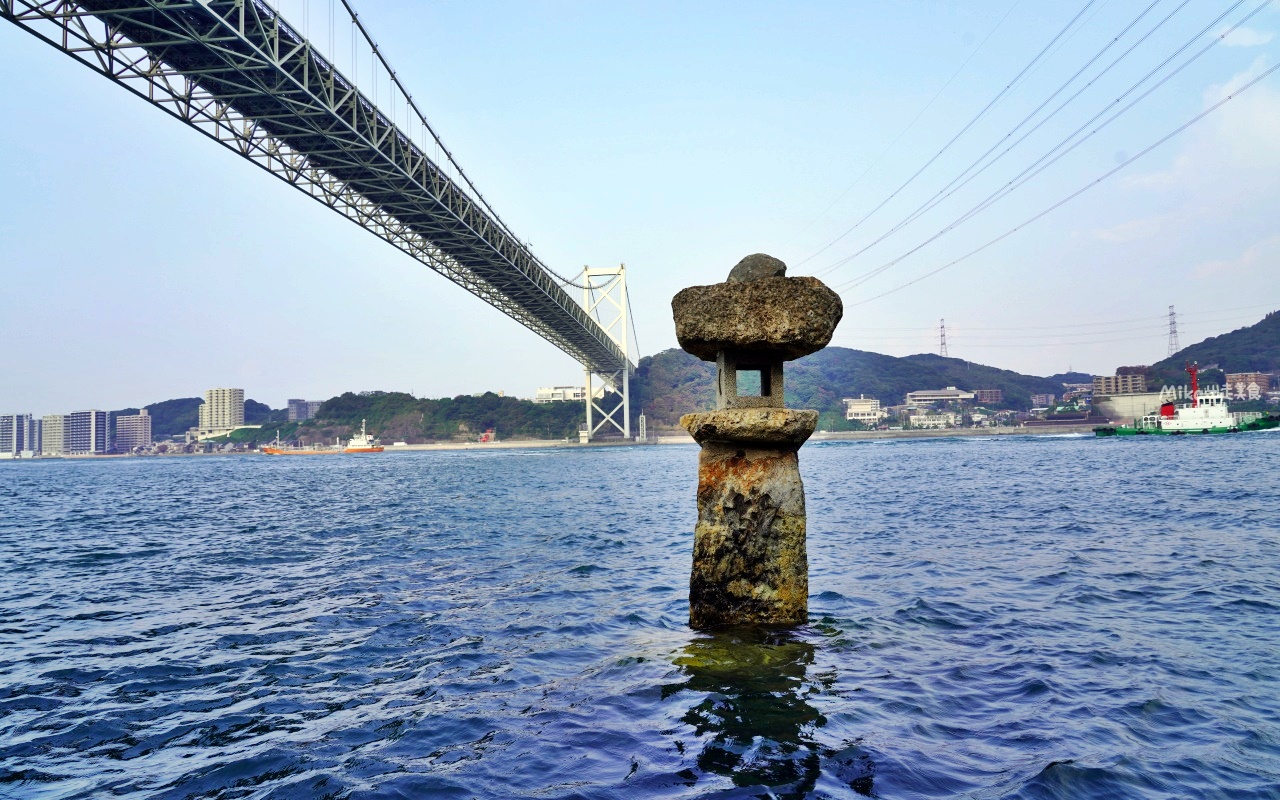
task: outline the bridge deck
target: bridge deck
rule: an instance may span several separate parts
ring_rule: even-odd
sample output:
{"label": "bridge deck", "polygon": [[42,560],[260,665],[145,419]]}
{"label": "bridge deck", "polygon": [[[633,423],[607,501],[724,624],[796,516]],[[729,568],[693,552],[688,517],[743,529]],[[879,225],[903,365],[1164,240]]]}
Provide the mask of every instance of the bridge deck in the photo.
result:
{"label": "bridge deck", "polygon": [[442,170],[411,138],[265,3],[255,0],[0,0],[0,14],[193,126],[382,237],[533,330],[596,373],[615,373],[630,366],[622,350],[520,241],[474,197]]}

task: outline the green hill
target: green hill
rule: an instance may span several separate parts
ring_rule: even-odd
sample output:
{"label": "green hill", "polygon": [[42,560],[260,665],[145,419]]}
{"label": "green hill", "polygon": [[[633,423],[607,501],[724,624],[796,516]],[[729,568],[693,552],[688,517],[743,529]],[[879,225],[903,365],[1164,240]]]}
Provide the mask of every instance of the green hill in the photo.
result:
{"label": "green hill", "polygon": [[421,442],[473,439],[488,429],[494,429],[500,438],[576,439],[579,425],[584,414],[581,403],[556,403],[540,404],[488,392],[482,395],[435,399],[419,399],[405,393],[373,391],[356,394],[349,392],[323,402],[315,418],[298,427],[298,435],[306,437],[312,435],[333,437],[331,429],[354,430],[366,419],[370,433],[387,441]]}
{"label": "green hill", "polygon": [[[185,434],[188,429],[198,425],[198,409],[203,402],[203,398],[177,398],[150,404],[145,407],[152,418],[152,429],[153,439],[164,439]],[[284,409],[273,410],[266,404],[249,399],[245,403],[246,424],[263,424],[285,420],[288,412]],[[111,419],[124,415],[135,415],[139,413],[139,409],[135,407],[110,412]]]}
{"label": "green hill", "polygon": [[1221,372],[1280,372],[1280,311],[1269,312],[1259,323],[1206,339],[1187,347],[1167,358],[1152,365],[1147,374],[1150,387],[1168,384],[1182,385],[1188,380],[1183,366],[1193,360],[1203,366],[1216,364],[1219,369],[1204,375],[1206,383],[1222,381]]}
{"label": "green hill", "polygon": [[[1022,409],[1029,408],[1031,395],[1039,393],[1061,394],[1063,381],[1026,375],[951,358],[925,354],[902,358],[839,347],[830,347],[786,365],[785,402],[790,407],[816,409],[823,413],[825,425],[832,415],[843,416],[842,398],[860,395],[878,398],[885,405],[901,404],[907,392],[955,386],[964,389],[1002,389],[1004,400],[997,407]],[[643,410],[651,426],[675,427],[681,414],[711,408],[714,404],[714,366],[680,350],[672,349],[641,359],[633,384],[633,414]],[[1083,382],[1090,377],[1077,373],[1069,373]]]}
{"label": "green hill", "polygon": [[[203,402],[202,398],[178,398],[155,403],[145,406],[152,419],[152,431],[153,439],[163,439],[182,434],[189,428],[194,427],[198,424],[198,408]],[[111,418],[126,415],[135,415],[139,413],[139,408],[127,408],[110,412]]]}

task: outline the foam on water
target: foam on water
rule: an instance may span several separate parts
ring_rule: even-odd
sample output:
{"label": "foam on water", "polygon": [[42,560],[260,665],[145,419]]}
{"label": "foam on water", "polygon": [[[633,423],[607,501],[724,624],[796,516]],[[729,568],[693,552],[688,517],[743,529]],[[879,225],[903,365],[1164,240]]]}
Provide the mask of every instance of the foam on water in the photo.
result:
{"label": "foam on water", "polygon": [[974,448],[964,439],[824,443],[801,452],[810,510],[811,622],[800,630],[693,633],[685,626],[697,449],[668,447],[429,453],[327,459],[185,458],[0,464],[0,797],[482,797],[1277,798],[1280,784],[1280,437],[1245,436],[1110,440],[1070,437],[995,437]]}

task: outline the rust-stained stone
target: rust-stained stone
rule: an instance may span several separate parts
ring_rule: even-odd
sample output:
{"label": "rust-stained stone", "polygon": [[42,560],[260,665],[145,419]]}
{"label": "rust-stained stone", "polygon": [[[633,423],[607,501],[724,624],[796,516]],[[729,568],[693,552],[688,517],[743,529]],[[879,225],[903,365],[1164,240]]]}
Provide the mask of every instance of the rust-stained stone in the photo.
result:
{"label": "rust-stained stone", "polygon": [[697,630],[737,624],[805,624],[808,596],[805,504],[796,451],[747,448],[707,441],[702,447],[699,462],[698,505],[699,515],[695,529],[693,567],[690,580],[690,625]]}
{"label": "rust-stained stone", "polygon": [[744,409],[730,409],[688,414],[681,417],[680,423],[698,443],[712,442],[785,448],[799,448],[815,430],[819,413],[814,410],[797,410],[778,408],[748,408]]}
{"label": "rust-stained stone", "polygon": [[676,294],[672,303],[678,341],[683,349],[706,361],[715,361],[717,351],[726,350],[781,360],[793,360],[821,349],[827,345],[844,311],[840,297],[815,277],[764,277],[748,281],[689,287]]}
{"label": "rust-stained stone", "polygon": [[[790,625],[806,623],[808,595],[805,502],[796,452],[817,427],[818,411],[782,409],[783,363],[819,350],[828,343],[844,311],[839,296],[814,277],[787,278],[783,262],[760,253],[739,261],[725,283],[683,289],[671,301],[680,347],[704,360],[718,362],[718,410],[685,415],[680,422],[701,446],[693,562],[690,580],[690,625],[697,629],[756,623]],[[738,398],[736,391],[738,371],[760,370],[762,381],[760,398]]]}

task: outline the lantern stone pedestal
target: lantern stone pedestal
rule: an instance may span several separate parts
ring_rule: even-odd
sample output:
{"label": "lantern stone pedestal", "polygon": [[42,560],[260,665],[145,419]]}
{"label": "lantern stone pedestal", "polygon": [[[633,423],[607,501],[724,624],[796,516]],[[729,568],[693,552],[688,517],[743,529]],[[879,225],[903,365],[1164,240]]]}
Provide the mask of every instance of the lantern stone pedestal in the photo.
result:
{"label": "lantern stone pedestal", "polygon": [[[702,448],[699,459],[698,508],[690,586],[690,626],[699,629],[738,624],[800,624],[806,622],[808,590],[805,501],[796,452],[815,430],[818,412],[783,408],[783,363],[825,347],[843,313],[840,298],[815,278],[786,278],[784,263],[759,253],[740,262],[725,283],[684,289],[672,300],[678,340],[685,350],[717,365],[717,410],[685,415],[680,421]],[[758,393],[739,394],[742,372],[758,373]]]}

